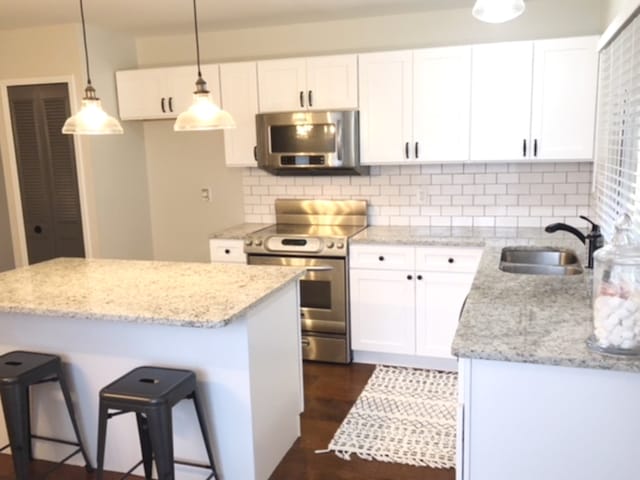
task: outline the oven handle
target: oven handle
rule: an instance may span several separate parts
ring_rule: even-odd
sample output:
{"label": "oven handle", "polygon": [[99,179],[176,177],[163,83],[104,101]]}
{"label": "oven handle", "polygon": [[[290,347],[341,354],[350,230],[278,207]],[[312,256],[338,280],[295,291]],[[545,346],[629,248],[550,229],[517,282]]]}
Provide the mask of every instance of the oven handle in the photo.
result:
{"label": "oven handle", "polygon": [[310,272],[316,272],[329,271],[334,270],[334,267],[328,266],[309,266],[304,268]]}

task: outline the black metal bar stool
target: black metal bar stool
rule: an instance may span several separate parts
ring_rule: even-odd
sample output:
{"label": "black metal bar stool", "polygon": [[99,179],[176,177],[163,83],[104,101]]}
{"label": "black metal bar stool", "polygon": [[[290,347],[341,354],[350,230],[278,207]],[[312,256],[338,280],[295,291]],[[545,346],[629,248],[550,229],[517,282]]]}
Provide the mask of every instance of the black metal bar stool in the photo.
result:
{"label": "black metal bar stool", "polygon": [[[146,479],[152,479],[152,461],[155,460],[159,480],[175,480],[175,463],[212,470],[207,480],[217,476],[203,409],[197,393],[195,372],[185,370],[145,366],[136,368],[105,387],[100,392],[98,437],[97,479],[102,480],[103,476],[107,420],[117,415],[132,412],[136,413],[137,422],[142,455],[142,459],[121,477],[126,479],[138,466],[143,465]],[[172,409],[182,399],[193,399],[194,405],[209,461],[209,465],[174,459],[173,444]]]}
{"label": "black metal bar stool", "polygon": [[[87,471],[93,471],[87,452],[82,442],[74,412],[69,389],[63,374],[60,357],[54,355],[34,352],[20,351],[14,351],[0,356],[0,394],[9,440],[9,444],[1,448],[0,452],[10,447],[15,473],[17,480],[27,480],[29,476],[28,472],[29,464],[32,459],[32,439],[37,439],[79,447],[70,454],[58,462],[51,472],[80,452],[85,462]],[[60,385],[76,438],[76,442],[49,437],[45,437],[32,434],[30,418],[30,387],[34,385],[57,381]]]}

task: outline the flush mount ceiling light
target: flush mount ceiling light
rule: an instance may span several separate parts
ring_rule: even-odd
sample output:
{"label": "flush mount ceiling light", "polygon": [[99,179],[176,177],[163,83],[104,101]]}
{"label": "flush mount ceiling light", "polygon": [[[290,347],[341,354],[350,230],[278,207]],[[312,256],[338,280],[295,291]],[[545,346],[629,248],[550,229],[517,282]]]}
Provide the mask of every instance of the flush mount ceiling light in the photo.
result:
{"label": "flush mount ceiling light", "polygon": [[493,23],[502,23],[513,19],[522,14],[526,8],[523,0],[477,0],[472,11],[473,16],[484,22]]}
{"label": "flush mount ceiling light", "polygon": [[86,135],[122,134],[123,130],[117,119],[108,115],[102,108],[100,99],[96,96],[96,92],[91,82],[84,13],[82,0],[80,0],[80,11],[81,15],[87,78],[87,82],[81,108],[76,114],[68,118],[64,124],[61,132],[65,134]]}
{"label": "flush mount ceiling light", "polygon": [[193,0],[197,63],[197,72],[196,89],[193,95],[193,103],[187,110],[178,116],[174,125],[174,131],[196,131],[235,128],[235,123],[230,114],[222,109],[214,103],[210,92],[207,88],[207,84],[202,77],[200,62],[200,56],[196,0]]}

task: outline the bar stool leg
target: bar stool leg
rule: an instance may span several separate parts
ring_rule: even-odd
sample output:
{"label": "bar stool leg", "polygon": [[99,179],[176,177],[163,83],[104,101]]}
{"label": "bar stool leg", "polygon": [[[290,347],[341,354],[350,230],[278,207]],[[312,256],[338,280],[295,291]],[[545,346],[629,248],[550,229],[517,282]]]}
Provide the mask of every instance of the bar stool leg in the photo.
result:
{"label": "bar stool leg", "polygon": [[105,448],[107,428],[108,412],[108,408],[100,401],[99,410],[98,437],[97,452],[97,465],[96,480],[102,480],[103,478]]}
{"label": "bar stool leg", "polygon": [[85,462],[85,467],[87,471],[91,472],[93,471],[93,467],[86,451],[83,440],[81,438],[79,429],[75,415],[73,406],[68,386],[62,371],[60,363],[57,368],[58,372],[56,373],[65,401],[65,402],[72,425],[80,450]]}
{"label": "bar stool leg", "polygon": [[198,420],[206,450],[209,460],[211,468],[214,478],[218,479],[218,476],[212,451],[212,448],[207,429],[206,425],[206,421],[203,408],[201,404],[199,396],[197,395],[197,391],[194,390],[191,396],[193,400]]}
{"label": "bar stool leg", "polygon": [[153,456],[148,423],[141,413],[136,413],[136,417],[139,435],[145,475],[146,480],[152,480],[152,466]]}
{"label": "bar stool leg", "polygon": [[175,480],[174,454],[173,447],[172,413],[170,408],[163,407],[147,408],[146,411],[152,447],[154,454],[158,476],[158,480]]}
{"label": "bar stool leg", "polygon": [[29,402],[28,387],[24,387],[19,385],[11,385],[0,389],[4,414],[10,443],[13,463],[17,480],[28,480],[28,471],[31,454],[30,435]]}

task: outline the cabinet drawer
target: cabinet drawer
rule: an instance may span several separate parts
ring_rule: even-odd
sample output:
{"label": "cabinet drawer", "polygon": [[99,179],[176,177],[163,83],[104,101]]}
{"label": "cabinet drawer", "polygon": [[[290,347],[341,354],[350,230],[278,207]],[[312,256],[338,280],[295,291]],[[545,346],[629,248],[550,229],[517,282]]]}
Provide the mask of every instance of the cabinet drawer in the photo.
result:
{"label": "cabinet drawer", "polygon": [[421,271],[452,272],[461,272],[474,273],[477,269],[483,250],[482,248],[450,247],[441,248],[437,247],[416,247],[416,270]]}
{"label": "cabinet drawer", "polygon": [[243,250],[243,240],[226,240],[210,239],[210,254],[211,262],[238,263],[246,263],[246,256]]}
{"label": "cabinet drawer", "polygon": [[370,268],[380,270],[414,270],[415,254],[415,248],[402,246],[374,245],[358,245],[350,247],[350,268]]}

